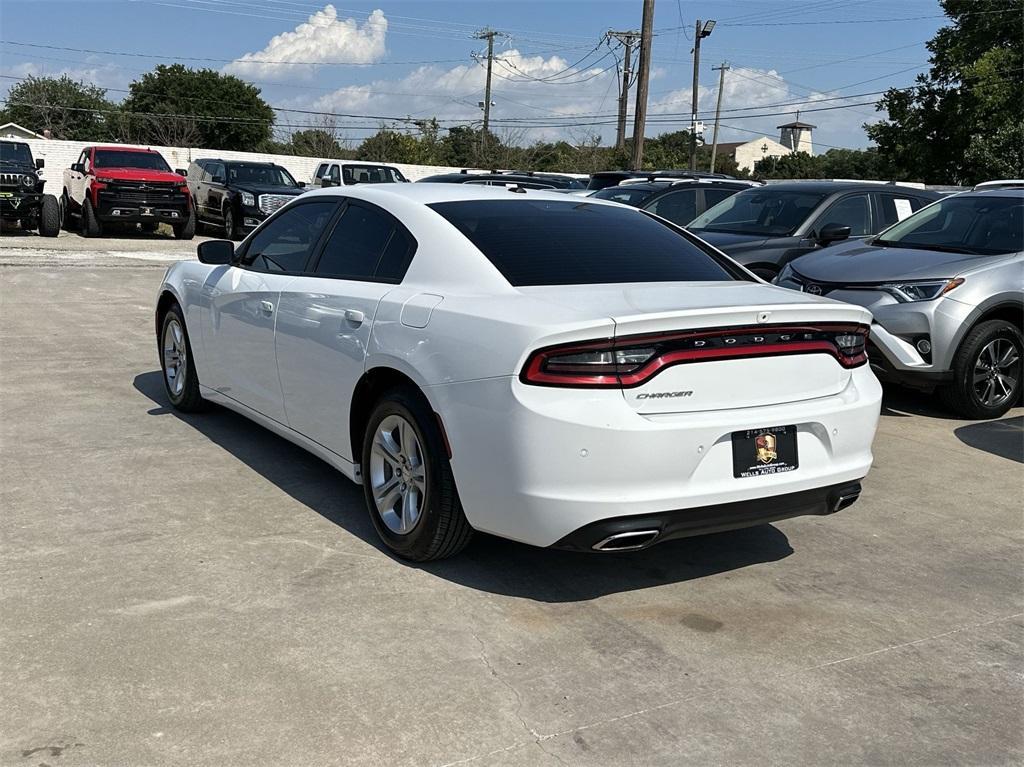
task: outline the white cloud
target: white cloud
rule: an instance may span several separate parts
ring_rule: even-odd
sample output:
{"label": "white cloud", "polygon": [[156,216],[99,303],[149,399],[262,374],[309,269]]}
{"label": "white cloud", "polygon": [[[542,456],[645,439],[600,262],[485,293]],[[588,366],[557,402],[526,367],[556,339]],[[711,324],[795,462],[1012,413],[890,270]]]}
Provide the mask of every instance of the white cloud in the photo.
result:
{"label": "white cloud", "polygon": [[308,21],[298,25],[294,30],[277,35],[260,51],[243,55],[225,67],[224,72],[251,78],[274,77],[280,78],[307,79],[313,77],[317,67],[303,62],[336,61],[367,64],[381,60],[386,53],[385,42],[388,23],[382,10],[374,10],[361,26],[352,18],[340,19],[334,6],[329,4],[309,17]]}

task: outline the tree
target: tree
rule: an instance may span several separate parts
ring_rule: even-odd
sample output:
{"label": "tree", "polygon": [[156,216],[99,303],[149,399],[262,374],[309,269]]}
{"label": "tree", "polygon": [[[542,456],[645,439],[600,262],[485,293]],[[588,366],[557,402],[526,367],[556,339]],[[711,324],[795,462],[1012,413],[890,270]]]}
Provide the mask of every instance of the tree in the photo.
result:
{"label": "tree", "polygon": [[814,156],[801,152],[775,158],[769,157],[758,161],[754,168],[753,175],[758,178],[787,178],[792,179],[815,178],[837,178],[883,180],[907,180],[896,176],[887,165],[876,148],[870,148],[865,150],[831,149],[823,154]]}
{"label": "tree", "polygon": [[130,84],[130,93],[121,106],[130,116],[134,139],[139,142],[169,145],[193,145],[206,148],[242,151],[255,151],[271,141],[274,112],[262,98],[258,88],[235,77],[208,69],[192,70],[180,64],[162,65]]}
{"label": "tree", "polygon": [[868,136],[877,143],[881,157],[902,177],[934,183],[973,184],[994,176],[1017,177],[1024,175],[1021,140],[1024,129],[1024,23],[1024,0],[939,0],[952,25],[939,30],[929,44],[931,69],[917,78],[918,85],[912,90],[890,90],[877,105],[888,112],[888,119],[865,126]]}
{"label": "tree", "polygon": [[105,89],[72,80],[66,74],[59,78],[30,76],[10,88],[7,97],[7,106],[2,113],[2,122],[11,121],[40,133],[48,129],[54,139],[89,141],[101,141],[109,138],[112,113],[118,108],[107,99]]}
{"label": "tree", "polygon": [[345,158],[352,153],[343,149],[332,131],[324,128],[315,128],[298,131],[292,134],[288,149],[294,155],[331,159]]}

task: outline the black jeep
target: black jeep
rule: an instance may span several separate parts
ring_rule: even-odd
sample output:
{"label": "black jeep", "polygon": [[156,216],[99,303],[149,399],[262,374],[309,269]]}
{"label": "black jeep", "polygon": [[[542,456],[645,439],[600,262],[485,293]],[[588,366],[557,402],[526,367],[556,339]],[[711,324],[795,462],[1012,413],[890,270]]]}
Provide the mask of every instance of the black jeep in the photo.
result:
{"label": "black jeep", "polygon": [[43,193],[44,182],[36,171],[44,166],[43,159],[34,160],[28,143],[0,140],[0,218],[4,221],[19,221],[23,230],[38,230],[42,236],[57,237],[60,227],[60,209],[56,197]]}

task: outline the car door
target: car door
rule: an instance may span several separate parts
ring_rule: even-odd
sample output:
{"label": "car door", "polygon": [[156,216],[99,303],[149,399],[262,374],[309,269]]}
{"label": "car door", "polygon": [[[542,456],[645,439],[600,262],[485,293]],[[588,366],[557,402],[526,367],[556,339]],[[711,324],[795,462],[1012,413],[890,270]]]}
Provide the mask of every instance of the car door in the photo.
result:
{"label": "car door", "polygon": [[310,274],[298,277],[285,287],[280,297],[275,345],[288,426],[350,461],[358,461],[352,450],[349,427],[349,411],[353,389],[363,373],[375,315],[381,299],[402,279],[415,249],[415,240],[391,214],[362,200],[348,202],[323,245]]}
{"label": "car door", "polygon": [[309,258],[338,207],[338,200],[330,198],[297,203],[278,214],[247,241],[236,258],[236,264],[214,272],[204,289],[208,303],[203,325],[203,341],[210,368],[208,377],[217,391],[276,421],[286,423],[274,345],[274,334],[281,291],[305,270]]}
{"label": "car door", "polygon": [[817,217],[810,229],[815,233],[820,233],[824,227],[832,224],[851,227],[850,238],[867,236],[875,232],[872,219],[870,197],[868,192],[845,195],[832,203]]}
{"label": "car door", "polygon": [[220,162],[210,162],[207,166],[207,171],[204,176],[206,220],[218,222],[223,221],[223,203],[226,193],[225,183],[226,179],[226,172],[225,165]]}
{"label": "car door", "polygon": [[81,153],[77,161],[80,170],[69,172],[69,196],[76,206],[80,206],[84,204],[86,180],[85,182],[85,174],[90,167],[91,159],[91,148],[86,148]]}

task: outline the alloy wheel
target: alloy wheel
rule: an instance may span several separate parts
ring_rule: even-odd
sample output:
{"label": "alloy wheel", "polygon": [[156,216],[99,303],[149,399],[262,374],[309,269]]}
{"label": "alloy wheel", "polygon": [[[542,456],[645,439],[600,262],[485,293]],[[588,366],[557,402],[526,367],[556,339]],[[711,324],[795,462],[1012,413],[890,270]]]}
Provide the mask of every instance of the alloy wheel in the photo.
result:
{"label": "alloy wheel", "polygon": [[1018,383],[1017,367],[1020,359],[1020,353],[1017,347],[1009,338],[997,338],[986,344],[976,358],[973,375],[973,390],[979,401],[986,407],[999,407],[1010,397],[1016,395]]}
{"label": "alloy wheel", "polygon": [[422,515],[426,502],[426,482],[425,453],[411,423],[400,415],[389,415],[382,420],[376,429],[370,453],[370,484],[377,513],[391,532],[404,535],[412,531]]}
{"label": "alloy wheel", "polygon": [[163,345],[164,375],[169,392],[175,397],[180,397],[184,389],[187,370],[187,352],[183,328],[177,319],[173,317],[167,322],[164,330]]}

